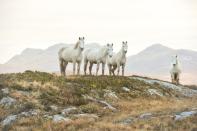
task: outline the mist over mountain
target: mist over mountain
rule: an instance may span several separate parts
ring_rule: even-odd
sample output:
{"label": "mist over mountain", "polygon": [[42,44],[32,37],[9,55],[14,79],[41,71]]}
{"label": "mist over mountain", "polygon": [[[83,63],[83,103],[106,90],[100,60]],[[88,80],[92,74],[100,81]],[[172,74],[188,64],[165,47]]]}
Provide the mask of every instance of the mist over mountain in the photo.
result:
{"label": "mist over mountain", "polygon": [[[189,50],[177,50],[166,47],[160,44],[155,44],[151,46],[142,51],[135,55],[127,57],[127,61],[125,73],[128,75],[132,75],[132,74],[152,77],[159,78],[165,80],[170,80],[170,76],[169,72],[173,58],[176,54],[178,55],[182,71],[181,80],[182,81],[187,84],[197,84],[195,80],[197,71],[197,52]],[[44,50],[40,49],[34,49],[28,48],[24,50],[21,54],[17,55],[12,58],[7,62],[4,64],[0,65],[0,73],[22,72],[26,70],[36,70],[48,72],[55,72],[59,71],[59,64],[57,52],[62,47],[69,46],[69,44],[60,43],[50,47]],[[92,44],[87,44],[86,47],[99,47],[100,45],[96,43],[90,43]],[[72,66],[71,63],[68,67],[68,70],[72,71]],[[83,70],[83,66],[82,64],[81,71],[82,72]],[[106,68],[107,70],[107,65]]]}

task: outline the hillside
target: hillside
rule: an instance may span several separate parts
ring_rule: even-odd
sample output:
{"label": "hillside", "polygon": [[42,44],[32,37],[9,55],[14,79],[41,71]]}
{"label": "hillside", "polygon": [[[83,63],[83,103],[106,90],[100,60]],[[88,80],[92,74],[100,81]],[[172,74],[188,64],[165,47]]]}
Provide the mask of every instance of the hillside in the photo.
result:
{"label": "hillside", "polygon": [[117,131],[122,130],[163,130],[164,128],[167,130],[193,130],[197,129],[196,120],[197,122],[197,92],[196,87],[177,86],[164,81],[136,76],[127,77],[91,76],[70,76],[66,78],[42,72],[38,72],[26,71],[27,72],[12,74],[0,74],[0,130],[31,130],[35,131],[40,130],[50,130],[57,131],[64,130],[68,131],[79,130],[83,131],[92,130],[100,131],[101,130]]}

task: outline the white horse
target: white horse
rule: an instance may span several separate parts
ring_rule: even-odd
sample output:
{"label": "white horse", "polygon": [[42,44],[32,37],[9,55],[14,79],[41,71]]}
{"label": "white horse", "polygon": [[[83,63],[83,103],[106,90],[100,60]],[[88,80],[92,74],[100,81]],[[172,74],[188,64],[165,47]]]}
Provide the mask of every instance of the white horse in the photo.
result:
{"label": "white horse", "polygon": [[117,75],[119,75],[120,67],[121,65],[122,67],[122,76],[124,76],[124,70],[126,62],[126,55],[128,48],[127,41],[123,42],[125,41],[122,42],[122,47],[118,53],[114,54],[113,55],[112,57],[108,57],[107,59],[107,63],[109,70],[109,72],[110,76],[112,72],[114,76],[115,75],[114,70],[115,72],[116,68],[118,68]]}
{"label": "white horse", "polygon": [[84,74],[86,75],[87,66],[88,62],[90,63],[89,70],[90,75],[92,75],[92,68],[93,64],[97,64],[96,73],[97,76],[98,74],[99,67],[101,62],[102,64],[102,75],[104,75],[105,66],[106,62],[106,59],[108,55],[111,57],[113,52],[113,44],[107,44],[107,46],[105,46],[98,48],[87,49],[84,53]]}
{"label": "white horse", "polygon": [[69,62],[73,63],[73,75],[75,75],[76,62],[78,65],[77,73],[79,76],[80,71],[80,67],[82,59],[82,52],[84,48],[84,37],[79,37],[79,39],[75,45],[73,46],[61,48],[58,53],[59,59],[60,69],[61,75],[65,76],[66,75],[65,73],[67,65]]}
{"label": "white horse", "polygon": [[172,83],[173,83],[178,85],[179,83],[181,70],[180,69],[177,55],[176,55],[174,63],[173,61],[173,66],[171,70],[170,71]]}

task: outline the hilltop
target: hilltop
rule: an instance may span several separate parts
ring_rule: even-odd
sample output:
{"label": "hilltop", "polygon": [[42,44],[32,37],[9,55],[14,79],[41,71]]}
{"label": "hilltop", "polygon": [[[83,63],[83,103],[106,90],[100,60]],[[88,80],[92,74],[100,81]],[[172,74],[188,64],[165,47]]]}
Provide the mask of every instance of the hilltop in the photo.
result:
{"label": "hilltop", "polygon": [[116,130],[160,130],[164,129],[171,130],[189,130],[196,129],[197,111],[197,91],[195,87],[189,87],[181,85],[177,86],[164,81],[136,76],[125,77],[95,76],[70,76],[66,78],[43,72],[37,72],[27,71],[23,73],[0,74],[0,123],[1,121],[0,129],[5,130],[69,130]]}

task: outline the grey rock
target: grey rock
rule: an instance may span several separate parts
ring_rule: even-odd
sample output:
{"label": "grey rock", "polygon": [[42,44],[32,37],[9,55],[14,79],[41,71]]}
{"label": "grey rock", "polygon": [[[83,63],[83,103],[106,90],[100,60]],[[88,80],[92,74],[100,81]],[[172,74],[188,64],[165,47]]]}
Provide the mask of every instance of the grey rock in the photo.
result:
{"label": "grey rock", "polygon": [[147,113],[140,115],[139,118],[142,119],[146,119],[151,117],[152,115],[152,113]]}
{"label": "grey rock", "polygon": [[50,107],[53,111],[57,111],[58,109],[58,107],[54,105],[51,105]]}
{"label": "grey rock", "polygon": [[17,115],[9,115],[11,116],[7,116],[2,122],[3,127],[4,126],[9,125],[14,122],[17,118]]}
{"label": "grey rock", "polygon": [[119,99],[117,95],[115,94],[116,93],[109,90],[105,90],[106,93],[104,95],[105,98],[115,99]]}
{"label": "grey rock", "polygon": [[43,117],[47,119],[53,119],[53,116],[52,116],[45,114]]}
{"label": "grey rock", "polygon": [[128,125],[134,122],[134,118],[133,117],[129,117],[118,121],[115,121],[115,123],[126,125]]}
{"label": "grey rock", "polygon": [[175,115],[175,120],[182,120],[183,119],[191,116],[197,114],[197,111],[186,111],[188,112],[183,112],[177,115]]}
{"label": "grey rock", "polygon": [[103,108],[107,108],[113,111],[117,111],[118,110],[111,105],[105,101],[99,100],[96,99],[87,95],[83,95],[84,99],[87,99],[91,101],[99,103],[106,106],[106,107]]}
{"label": "grey rock", "polygon": [[95,114],[77,114],[73,116],[78,118],[82,117],[91,118],[98,119],[99,117]]}
{"label": "grey rock", "polygon": [[64,116],[58,115],[54,115],[53,118],[53,122],[62,122],[62,121],[66,122],[70,122],[71,120],[71,119],[63,117]]}
{"label": "grey rock", "polygon": [[16,120],[17,118],[26,117],[34,116],[38,115],[38,111],[36,110],[31,110],[27,112],[23,112],[17,115],[10,115],[5,118],[2,122],[2,125],[5,126],[10,124]]}
{"label": "grey rock", "polygon": [[9,94],[9,89],[8,88],[4,88],[0,90],[4,93],[2,94]]}
{"label": "grey rock", "polygon": [[25,117],[34,116],[38,115],[38,111],[36,110],[31,110],[27,112],[23,112],[19,115],[22,117]]}
{"label": "grey rock", "polygon": [[130,92],[130,89],[126,87],[122,87],[122,90],[126,92]]}
{"label": "grey rock", "polygon": [[[175,85],[171,83],[163,81],[150,79],[138,77],[132,77],[130,78],[135,79],[146,82],[147,83],[153,85],[156,83],[162,86],[162,88],[166,88],[171,89],[178,92],[187,97],[197,96],[197,91],[192,89],[190,89],[187,87],[185,87],[181,85]],[[158,96],[160,93],[158,95],[158,92],[153,92],[156,93],[157,93]]]}
{"label": "grey rock", "polygon": [[61,112],[63,115],[71,113],[73,111],[77,110],[77,108],[75,107],[69,107],[67,108],[62,110],[62,112]]}
{"label": "grey rock", "polygon": [[9,106],[13,105],[16,101],[16,100],[10,97],[5,97],[1,99],[0,104],[1,105],[5,106]]}
{"label": "grey rock", "polygon": [[153,89],[148,89],[148,93],[151,95],[163,96],[163,94],[158,91],[159,90]]}

